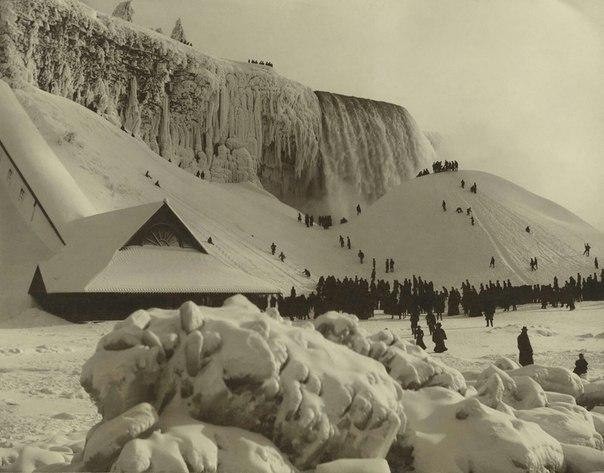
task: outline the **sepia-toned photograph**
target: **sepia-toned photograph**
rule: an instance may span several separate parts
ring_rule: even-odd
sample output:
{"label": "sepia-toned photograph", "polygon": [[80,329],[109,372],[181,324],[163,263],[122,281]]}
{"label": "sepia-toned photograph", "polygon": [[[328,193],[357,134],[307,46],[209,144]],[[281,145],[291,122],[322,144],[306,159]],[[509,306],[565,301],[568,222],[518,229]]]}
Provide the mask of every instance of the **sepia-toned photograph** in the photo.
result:
{"label": "sepia-toned photograph", "polygon": [[223,473],[604,473],[604,0],[0,0],[0,472]]}

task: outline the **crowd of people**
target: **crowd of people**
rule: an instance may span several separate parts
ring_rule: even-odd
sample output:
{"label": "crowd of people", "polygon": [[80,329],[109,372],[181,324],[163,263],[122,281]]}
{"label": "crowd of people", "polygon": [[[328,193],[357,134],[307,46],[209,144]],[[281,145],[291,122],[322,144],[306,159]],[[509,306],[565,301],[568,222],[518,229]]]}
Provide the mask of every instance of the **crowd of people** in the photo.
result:
{"label": "crowd of people", "polygon": [[456,161],[451,161],[445,160],[444,162],[442,161],[437,161],[433,162],[432,167],[434,173],[446,172],[453,171],[458,171],[458,162]]}
{"label": "crowd of people", "polygon": [[[504,312],[517,310],[517,306],[532,303],[540,303],[542,308],[553,307],[565,307],[573,311],[576,301],[591,300],[604,300],[604,269],[599,278],[597,272],[585,278],[580,276],[570,277],[561,287],[556,277],[550,285],[523,285],[515,286],[509,281],[490,281],[477,287],[467,280],[461,283],[461,288],[435,288],[432,281],[425,281],[420,277],[414,275],[411,279],[404,279],[402,283],[396,280],[391,283],[382,279],[376,279],[374,270],[370,279],[356,277],[339,279],[334,276],[320,277],[315,291],[307,297],[303,295],[297,296],[296,301],[281,298],[279,306],[285,316],[299,317],[283,309],[281,303],[285,303],[287,308],[293,304],[299,308],[294,312],[304,318],[311,312],[318,314],[333,310],[351,313],[363,318],[370,318],[376,309],[381,309],[392,317],[404,318],[409,316],[413,322],[422,313],[434,315],[434,326],[437,321],[443,319],[444,314],[451,316],[463,314],[470,317],[485,317],[488,326],[492,326],[495,310],[500,307]],[[271,248],[274,255],[277,246]],[[390,259],[386,263],[390,269]]]}
{"label": "crowd of people", "polygon": [[[447,161],[449,160],[441,161],[440,160],[432,162],[432,167],[433,173],[447,172],[451,172],[458,171],[458,161]],[[420,177],[431,174],[428,167],[419,171],[416,177]]]}
{"label": "crowd of people", "polygon": [[248,59],[248,63],[252,64],[265,65],[271,67],[273,67],[273,63],[270,61],[259,61],[255,59]]}

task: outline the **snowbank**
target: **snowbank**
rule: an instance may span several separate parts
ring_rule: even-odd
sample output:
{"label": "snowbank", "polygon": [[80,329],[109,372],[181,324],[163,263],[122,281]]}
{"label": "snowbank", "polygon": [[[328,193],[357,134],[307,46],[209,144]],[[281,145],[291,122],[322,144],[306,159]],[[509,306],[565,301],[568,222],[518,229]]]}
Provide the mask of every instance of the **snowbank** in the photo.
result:
{"label": "snowbank", "polygon": [[417,389],[428,386],[442,386],[464,394],[467,388],[465,380],[461,373],[439,361],[417,346],[399,338],[389,330],[384,330],[368,337],[360,328],[358,318],[353,315],[340,313],[331,311],[318,317],[313,322],[317,330],[330,340],[347,346],[356,352],[375,359],[384,365],[389,375],[399,382],[404,389]]}
{"label": "snowbank", "polygon": [[[378,362],[327,340],[311,328],[299,328],[283,321],[273,309],[268,317],[240,295],[225,301],[223,308],[208,308],[186,303],[178,310],[140,310],[116,325],[114,330],[100,340],[95,354],[84,366],[81,382],[96,402],[106,425],[140,403],[150,403],[159,414],[159,423],[168,422],[166,408],[199,421],[242,428],[263,435],[269,439],[299,467],[307,468],[326,461],[341,458],[379,458],[385,456],[396,436],[404,430],[405,418],[401,401],[402,389]],[[170,443],[173,439],[155,436],[153,445],[164,441]],[[138,442],[131,449],[151,449]]]}

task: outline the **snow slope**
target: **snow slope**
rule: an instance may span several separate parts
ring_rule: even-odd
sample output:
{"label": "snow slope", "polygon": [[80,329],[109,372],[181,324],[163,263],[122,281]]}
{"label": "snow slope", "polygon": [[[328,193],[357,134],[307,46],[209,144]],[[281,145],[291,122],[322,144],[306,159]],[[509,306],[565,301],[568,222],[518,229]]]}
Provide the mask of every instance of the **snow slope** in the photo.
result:
{"label": "snow slope", "polygon": [[[593,267],[592,259],[581,256],[584,242],[589,241],[596,256],[604,245],[602,234],[564,209],[500,178],[488,174],[470,171],[432,175],[404,182],[349,222],[326,231],[317,227],[308,229],[296,221],[298,212],[252,184],[225,184],[201,180],[152,153],[143,142],[123,132],[93,112],[66,99],[31,88],[16,91],[19,100],[50,146],[95,208],[105,211],[168,198],[189,221],[195,222],[200,234],[213,236],[213,254],[226,264],[265,280],[287,292],[294,285],[297,290],[310,291],[321,274],[369,276],[371,258],[376,256],[378,276],[401,279],[416,274],[434,280],[437,285],[457,285],[467,277],[476,282],[507,278],[516,283],[536,281],[549,283],[554,274],[562,278],[578,272],[589,273]],[[458,188],[462,177],[469,183],[477,180],[479,193],[475,195]],[[477,226],[471,227],[468,216],[453,212],[458,206],[473,208]],[[394,274],[383,274],[384,257],[393,257],[397,264]],[[270,254],[269,247],[273,240],[286,256],[285,264]],[[353,250],[340,249],[338,242],[339,233],[351,236]],[[539,257],[540,270],[532,273],[528,270],[528,258]],[[366,253],[366,263],[360,266],[356,255],[359,247]],[[488,270],[490,255],[496,256],[496,269]],[[445,214],[439,205],[447,199],[449,209]],[[8,241],[18,238],[9,227]],[[303,277],[304,268],[311,270],[312,278]],[[529,223],[533,232],[529,235],[523,231]],[[144,177],[148,169],[153,180]],[[161,188],[152,185],[159,179]],[[67,133],[73,138],[64,140]]]}
{"label": "snow slope", "polygon": [[[378,274],[383,271],[384,257],[394,257],[400,274],[407,275],[413,273],[442,284],[458,284],[467,277],[474,283],[509,278],[514,284],[549,283],[556,275],[562,280],[579,272],[587,275],[594,270],[593,258],[604,251],[604,234],[600,232],[564,208],[503,179],[487,173],[475,171],[462,171],[434,174],[408,181],[389,192],[349,225],[348,231],[354,238],[355,244],[363,249],[366,255],[379,255]],[[539,270],[531,273],[529,264],[532,257],[538,257]],[[592,245],[591,258],[582,256],[585,241]],[[476,223],[473,227],[465,210],[470,206]],[[479,193],[473,195],[468,189],[476,181]],[[491,256],[495,256],[496,264],[495,269],[488,269]],[[441,206],[443,199],[447,205],[447,212],[443,211]],[[459,182],[464,179],[467,187],[462,189]],[[458,207],[462,207],[463,213],[455,213]],[[531,233],[524,231],[530,225]]]}

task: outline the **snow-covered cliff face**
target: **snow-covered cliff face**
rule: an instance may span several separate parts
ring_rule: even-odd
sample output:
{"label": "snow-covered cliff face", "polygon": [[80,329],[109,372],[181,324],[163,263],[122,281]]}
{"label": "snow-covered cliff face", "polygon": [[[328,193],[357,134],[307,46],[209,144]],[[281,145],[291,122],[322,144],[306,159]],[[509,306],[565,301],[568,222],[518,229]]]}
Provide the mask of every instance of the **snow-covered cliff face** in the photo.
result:
{"label": "snow-covered cliff face", "polygon": [[204,171],[207,178],[221,182],[255,181],[288,203],[299,203],[310,197],[324,198],[326,188],[335,182],[348,184],[357,193],[369,199],[381,196],[388,187],[411,175],[423,165],[431,148],[407,111],[394,105],[324,93],[315,93],[309,88],[280,76],[270,67],[215,59],[159,33],[141,28],[129,22],[101,14],[74,0],[6,0],[0,3],[0,76],[16,87],[29,84],[73,100],[95,111],[128,133],[140,138],[154,151],[190,172]]}

